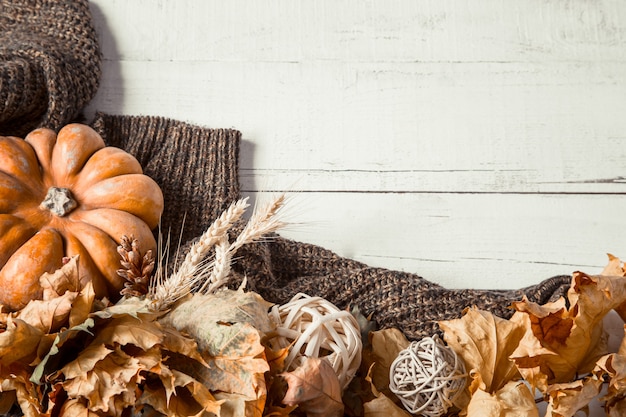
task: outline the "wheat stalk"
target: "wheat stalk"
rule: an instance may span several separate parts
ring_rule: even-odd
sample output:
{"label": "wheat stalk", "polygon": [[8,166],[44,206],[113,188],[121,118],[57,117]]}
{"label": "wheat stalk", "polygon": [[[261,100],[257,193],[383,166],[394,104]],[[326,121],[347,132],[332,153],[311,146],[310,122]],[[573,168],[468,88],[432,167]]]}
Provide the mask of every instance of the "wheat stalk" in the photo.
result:
{"label": "wheat stalk", "polygon": [[206,257],[213,246],[226,236],[228,231],[236,222],[240,220],[248,206],[247,197],[233,203],[209,227],[192,246],[181,264],[174,273],[164,280],[162,272],[155,281],[155,285],[151,287],[148,295],[151,301],[151,309],[157,311],[163,310],[191,292],[192,288],[208,275],[208,270],[212,270],[212,263],[206,261]]}
{"label": "wheat stalk", "polygon": [[216,253],[213,269],[211,275],[200,288],[197,292],[208,294],[213,293],[222,287],[227,283],[230,276],[232,258],[238,249],[247,244],[257,241],[263,237],[283,227],[285,224],[278,215],[285,202],[285,195],[281,194],[263,207],[255,210],[244,228],[233,243],[229,245],[227,238],[216,246]]}

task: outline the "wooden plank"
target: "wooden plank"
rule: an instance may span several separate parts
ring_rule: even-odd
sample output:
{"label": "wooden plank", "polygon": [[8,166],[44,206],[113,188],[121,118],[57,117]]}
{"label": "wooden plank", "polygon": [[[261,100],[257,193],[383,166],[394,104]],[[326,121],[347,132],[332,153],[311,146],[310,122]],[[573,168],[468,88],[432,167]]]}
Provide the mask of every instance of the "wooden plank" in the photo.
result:
{"label": "wooden plank", "polygon": [[115,34],[102,37],[104,56],[128,60],[297,62],[310,61],[406,62],[537,62],[623,60],[626,56],[626,11],[620,0],[587,1],[576,2],[532,0],[482,0],[479,5],[471,1],[421,0],[417,1],[357,0],[270,0],[261,2],[205,0],[167,1],[141,0],[93,0],[92,7],[96,16],[107,16],[107,21],[98,20],[99,32]]}
{"label": "wooden plank", "polygon": [[127,114],[157,114],[215,127],[234,127],[243,131],[242,176],[245,188],[298,189],[310,191],[443,192],[581,192],[624,193],[623,178],[626,168],[626,116],[626,63],[473,64],[370,64],[338,63],[312,64],[192,62],[106,62],[99,94],[88,109]]}
{"label": "wooden plank", "polygon": [[[370,265],[411,272],[450,288],[518,288],[534,284],[553,275],[566,274],[579,270],[592,274],[599,273],[607,262],[607,252],[626,259],[622,218],[626,208],[626,196],[533,195],[453,194],[293,193],[287,205],[286,218],[294,224],[280,233],[285,237],[321,245],[343,256],[362,261]],[[266,199],[271,193],[249,193],[252,199]]]}

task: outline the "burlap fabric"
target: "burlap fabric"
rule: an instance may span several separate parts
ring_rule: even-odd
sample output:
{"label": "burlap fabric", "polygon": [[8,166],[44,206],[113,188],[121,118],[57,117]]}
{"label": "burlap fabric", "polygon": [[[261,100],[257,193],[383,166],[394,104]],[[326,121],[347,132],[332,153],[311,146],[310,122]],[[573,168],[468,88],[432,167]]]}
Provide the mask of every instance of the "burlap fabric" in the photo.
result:
{"label": "burlap fabric", "polygon": [[[251,245],[241,252],[235,267],[235,277],[247,276],[250,288],[272,302],[283,303],[298,292],[322,296],[340,307],[357,306],[364,314],[369,315],[382,327],[399,327],[409,338],[416,339],[438,332],[437,321],[459,317],[467,306],[474,305],[504,317],[511,316],[510,303],[525,294],[533,301],[542,303],[560,294],[569,284],[569,276],[554,277],[528,288],[508,291],[448,290],[415,274],[370,267],[362,263],[341,257],[324,248],[275,236],[271,241]],[[0,21],[2,25],[0,51],[0,133],[21,135],[35,127],[45,126],[57,129],[77,115],[95,92],[99,79],[99,57],[86,1],[0,0],[2,7]],[[110,145],[121,147],[136,156],[148,174],[160,184],[165,196],[166,209],[163,218],[163,230],[177,237],[182,227],[184,241],[189,241],[200,234],[233,200],[240,197],[238,178],[238,159],[240,132],[230,129],[209,129],[159,117],[136,117],[98,114],[92,124]]]}

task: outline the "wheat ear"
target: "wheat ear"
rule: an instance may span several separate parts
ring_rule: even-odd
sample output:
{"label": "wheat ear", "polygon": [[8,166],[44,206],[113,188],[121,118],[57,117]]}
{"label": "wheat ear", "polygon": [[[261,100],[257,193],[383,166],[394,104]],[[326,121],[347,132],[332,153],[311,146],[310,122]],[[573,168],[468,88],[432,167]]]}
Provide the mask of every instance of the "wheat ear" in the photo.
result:
{"label": "wheat ear", "polygon": [[221,214],[190,248],[183,261],[176,271],[166,279],[157,280],[156,286],[150,288],[149,296],[152,310],[159,311],[166,309],[178,300],[189,294],[196,284],[208,275],[208,270],[212,270],[212,263],[206,261],[206,257],[214,245],[227,237],[227,233],[234,224],[241,219],[248,205],[248,197],[232,203],[227,210]]}
{"label": "wheat ear", "polygon": [[198,292],[205,293],[213,293],[226,284],[230,275],[232,258],[238,249],[247,244],[256,241],[269,234],[283,227],[286,224],[280,218],[279,213],[285,202],[285,195],[282,194],[261,208],[254,211],[244,228],[233,243],[229,244],[227,237],[216,246],[216,255],[212,272],[210,278],[204,282]]}

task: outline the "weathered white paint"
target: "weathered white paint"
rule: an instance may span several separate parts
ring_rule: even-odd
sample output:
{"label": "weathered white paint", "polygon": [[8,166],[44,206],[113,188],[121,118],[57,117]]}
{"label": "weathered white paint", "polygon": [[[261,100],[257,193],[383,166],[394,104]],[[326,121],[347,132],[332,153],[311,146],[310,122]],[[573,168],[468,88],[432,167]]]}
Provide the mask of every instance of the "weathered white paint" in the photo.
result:
{"label": "weathered white paint", "polygon": [[373,265],[414,272],[449,287],[520,288],[552,275],[575,271],[598,272],[606,262],[606,251],[626,258],[626,3],[620,0],[595,1],[529,0],[444,1],[328,0],[209,1],[205,0],[92,0],[92,8],[103,48],[104,70],[100,91],[87,112],[161,115],[212,127],[233,127],[242,131],[241,180],[245,192],[256,197],[262,191],[294,191],[292,217],[299,224],[282,233],[295,239],[315,243]]}

